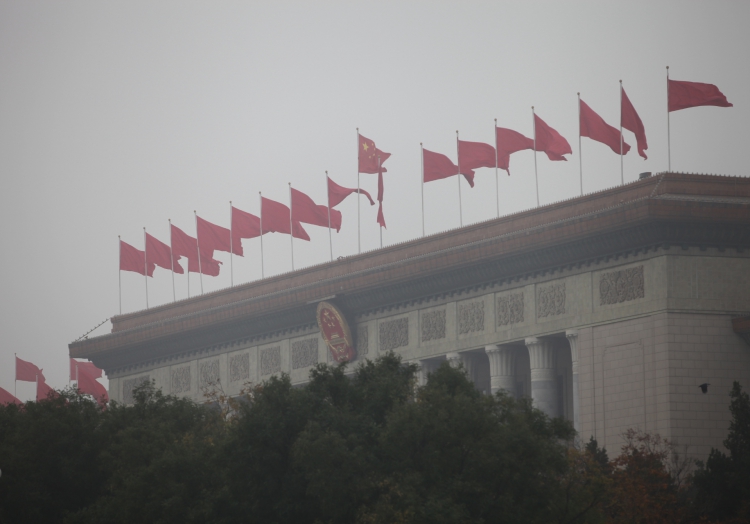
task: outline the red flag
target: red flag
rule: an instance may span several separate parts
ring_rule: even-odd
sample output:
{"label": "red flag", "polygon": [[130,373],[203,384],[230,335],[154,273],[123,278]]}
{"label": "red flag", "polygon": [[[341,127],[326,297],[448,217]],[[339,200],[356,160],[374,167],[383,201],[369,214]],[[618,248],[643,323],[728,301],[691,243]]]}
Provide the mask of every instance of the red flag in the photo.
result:
{"label": "red flag", "polygon": [[71,358],[70,361],[70,367],[69,380],[77,380],[76,367],[79,370],[86,370],[88,374],[94,378],[102,378],[102,370],[95,366],[93,363],[86,361],[81,362]]}
{"label": "red flag", "polygon": [[363,189],[352,188],[354,189],[346,188],[337,184],[328,177],[328,199],[330,207],[333,208],[341,202],[348,196],[353,193],[358,193],[366,196],[370,200],[370,205],[374,205],[374,201],[368,192]]}
{"label": "red flag", "polygon": [[645,151],[648,147],[644,126],[623,88],[622,92],[621,115],[621,126],[626,129],[634,133],[636,137],[638,151],[640,156],[647,159]]}
{"label": "red flag", "polygon": [[0,387],[0,405],[13,404],[22,405],[23,403],[13,395],[4,389]]}
{"label": "red flag", "polygon": [[171,225],[171,238],[173,255],[178,256],[185,256],[188,260],[188,271],[196,273],[200,272],[210,276],[218,276],[221,262],[212,258],[213,252],[209,253],[201,247],[201,261],[200,266],[198,260],[198,250],[197,239],[189,236],[176,226]]}
{"label": "red flag", "polygon": [[[131,271],[136,272],[142,275],[146,275],[147,271],[145,253],[144,251],[139,250],[123,241],[120,241],[120,270]],[[154,277],[153,276],[155,265],[152,261],[148,261],[148,276]]]}
{"label": "red flag", "polygon": [[[282,203],[261,197],[261,217],[262,231],[264,234],[270,232],[275,232],[287,234],[291,234],[290,225],[290,209]],[[294,220],[294,237],[309,241],[310,237],[298,221]]]}
{"label": "red flag", "polygon": [[[582,137],[587,137],[600,142],[610,147],[615,154],[620,154],[621,142],[621,133],[615,128],[609,125],[582,100],[579,99],[580,105],[580,133]],[[630,145],[622,141],[622,155],[626,154],[630,149]]]}
{"label": "red flag", "polygon": [[213,251],[217,251],[231,252],[230,237],[230,233],[229,229],[216,225],[205,220],[196,215],[197,235],[198,242],[201,250],[213,255]]}
{"label": "red flag", "polygon": [[[458,166],[453,163],[447,156],[424,149],[423,151],[424,182],[433,181],[450,177],[458,174]],[[474,187],[474,172],[461,173],[467,180],[471,187]]]}
{"label": "red flag", "polygon": [[28,381],[33,382],[37,380],[37,375],[41,380],[45,380],[42,370],[33,364],[16,357],[16,369],[15,380],[19,381]]}
{"label": "red flag", "polygon": [[40,376],[37,382],[36,401],[46,400],[49,398],[54,398],[58,396],[57,392],[48,385],[46,383],[42,376]]}
{"label": "red flag", "polygon": [[231,216],[232,226],[231,230],[232,238],[232,248],[234,253],[243,256],[244,254],[241,240],[244,238],[255,238],[260,236],[260,219],[256,216],[232,206],[231,211]]}
{"label": "red flag", "polygon": [[88,394],[92,396],[101,404],[106,404],[109,400],[108,394],[106,388],[100,383],[83,368],[79,366],[78,373],[78,378],[77,389],[82,393]]}
{"label": "red flag", "polygon": [[488,144],[477,142],[473,142],[458,140],[458,157],[461,171],[472,170],[483,167],[494,168],[496,165],[496,153],[495,148]]}
{"label": "red flag", "polygon": [[509,176],[509,162],[510,154],[523,150],[533,150],[534,143],[533,139],[527,137],[511,129],[496,127],[496,143],[498,168],[506,170]]}
{"label": "red flag", "polygon": [[378,200],[379,204],[377,216],[376,222],[385,229],[386,225],[383,213],[383,205],[384,189],[383,176],[382,171],[378,173]]}
{"label": "red flag", "polygon": [[549,126],[540,118],[534,113],[536,140],[536,151],[545,152],[550,160],[557,161],[568,160],[561,155],[568,154],[572,154],[572,150],[567,140],[563,137],[555,130]]}
{"label": "red flag", "polygon": [[[376,148],[375,143],[371,140],[361,135],[359,135],[358,159],[359,171],[361,173],[377,174],[380,167],[378,161],[379,156],[381,166],[391,155]],[[383,173],[388,171],[384,168],[382,168]]]}
{"label": "red flag", "polygon": [[184,274],[184,270],[179,263],[179,255],[173,255],[170,247],[164,243],[147,233],[146,234],[146,257],[147,261],[152,262],[157,266],[161,267],[170,271],[174,269],[174,273]]}
{"label": "red flag", "polygon": [[[329,227],[329,209],[323,205],[316,205],[311,197],[293,188],[291,189],[292,199],[292,209],[293,217],[296,221],[324,227]],[[330,209],[330,227],[340,232],[342,221],[342,216],[340,211],[334,209]]]}
{"label": "red flag", "polygon": [[705,106],[733,107],[733,104],[728,102],[724,94],[720,91],[716,85],[696,82],[678,81],[668,79],[668,111],[670,112],[692,107]]}

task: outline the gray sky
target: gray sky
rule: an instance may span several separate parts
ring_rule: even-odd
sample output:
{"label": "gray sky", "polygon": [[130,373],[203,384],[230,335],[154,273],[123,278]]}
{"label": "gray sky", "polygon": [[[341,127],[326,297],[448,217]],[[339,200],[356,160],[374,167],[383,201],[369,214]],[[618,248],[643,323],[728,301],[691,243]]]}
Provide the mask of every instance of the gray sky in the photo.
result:
{"label": "gray sky", "polygon": [[[632,133],[624,133],[633,150],[624,158],[626,183],[643,171],[663,171],[667,166],[666,64],[673,79],[715,83],[736,107],[688,109],[671,114],[673,170],[748,176],[744,152],[750,142],[748,2],[672,2],[210,2],[52,2],[8,1],[0,3],[0,230],[6,251],[0,266],[0,386],[13,392],[13,353],[42,367],[51,386],[67,385],[67,344],[118,311],[118,236],[142,249],[144,228],[167,243],[168,220],[194,235],[193,209],[209,221],[228,227],[230,199],[239,208],[258,215],[258,194],[287,203],[289,183],[325,204],[325,169],[341,186],[356,187],[356,128],[393,156],[386,162],[384,245],[421,236],[419,144],[455,159],[455,130],[463,139],[493,143],[493,122],[532,136],[531,107],[570,142],[574,152],[567,162],[550,162],[543,153],[537,157],[541,205],[579,195],[577,93],[611,125],[619,126],[619,78],[644,123],[649,143],[648,160],[638,158]],[[535,207],[533,152],[525,151],[511,156],[511,177],[500,174],[501,215]],[[427,234],[459,226],[457,183],[455,177],[425,185],[425,213]],[[606,146],[583,138],[584,192],[598,191],[620,183],[620,160]],[[495,177],[493,169],[480,169],[474,190],[462,186],[464,225],[495,217]],[[306,225],[313,242],[294,242],[296,268],[326,262],[330,254],[326,229]],[[343,228],[333,239],[334,257],[357,252],[357,202],[352,196],[341,205]],[[289,236],[264,236],[266,275],[291,270]],[[259,240],[245,240],[245,258],[234,257],[235,284],[260,279]],[[123,313],[145,308],[144,278],[134,273],[122,273]],[[151,306],[172,301],[170,272],[158,268],[148,287]],[[362,202],[362,251],[379,247],[376,209]],[[206,292],[229,286],[229,254],[216,253],[225,264],[219,278],[203,277]],[[34,397],[34,385],[19,382],[17,392],[22,401]],[[177,299],[187,297],[186,276],[176,276]],[[361,175],[362,186],[376,194],[376,175]],[[191,294],[199,288],[197,275],[191,276]],[[95,334],[110,330],[109,322]]]}

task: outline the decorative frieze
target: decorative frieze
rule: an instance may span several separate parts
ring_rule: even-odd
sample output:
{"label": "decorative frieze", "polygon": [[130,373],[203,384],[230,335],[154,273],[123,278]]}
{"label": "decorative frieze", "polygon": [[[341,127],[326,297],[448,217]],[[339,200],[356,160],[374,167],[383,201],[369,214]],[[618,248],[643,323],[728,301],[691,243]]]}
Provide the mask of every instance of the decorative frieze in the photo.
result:
{"label": "decorative frieze", "polygon": [[476,301],[474,302],[458,304],[459,335],[473,332],[480,332],[484,331],[484,301]]}
{"label": "decorative frieze", "polygon": [[260,350],[260,363],[261,375],[268,375],[282,371],[281,370],[281,346],[276,346],[274,347],[266,348]]}
{"label": "decorative frieze", "polygon": [[312,338],[293,342],[291,346],[292,362],[292,369],[297,369],[309,367],[318,364],[318,338]]}
{"label": "decorative frieze", "polygon": [[357,355],[361,357],[368,354],[369,348],[369,327],[366,323],[357,327],[357,336],[356,349]]}
{"label": "decorative frieze", "polygon": [[565,282],[543,286],[539,286],[538,290],[537,309],[537,317],[542,318],[550,316],[560,315],[565,313],[566,292]]}
{"label": "decorative frieze", "polygon": [[408,337],[408,317],[381,322],[379,328],[379,348],[381,352],[392,350],[404,346],[408,346],[409,342]]}
{"label": "decorative frieze", "polygon": [[524,295],[522,292],[507,295],[497,298],[496,305],[497,327],[506,325],[521,323],[524,321]]}
{"label": "decorative frieze", "polygon": [[199,386],[202,387],[217,385],[220,381],[219,366],[219,359],[211,359],[213,360],[199,362]]}
{"label": "decorative frieze", "polygon": [[600,305],[613,304],[634,300],[645,296],[644,283],[644,267],[640,266],[631,268],[600,274]]}
{"label": "decorative frieze", "polygon": [[445,339],[446,335],[446,310],[444,309],[423,313],[421,316],[421,338],[423,342],[433,340]]}
{"label": "decorative frieze", "polygon": [[192,391],[191,390],[191,372],[190,365],[186,365],[178,368],[173,368],[171,372],[171,394],[178,394]]}
{"label": "decorative frieze", "polygon": [[249,379],[249,353],[242,353],[240,354],[229,356],[229,378],[230,382],[236,382]]}
{"label": "decorative frieze", "polygon": [[129,405],[134,404],[135,400],[133,394],[134,389],[150,381],[150,375],[146,375],[135,378],[125,380],[123,381],[122,400],[123,404]]}

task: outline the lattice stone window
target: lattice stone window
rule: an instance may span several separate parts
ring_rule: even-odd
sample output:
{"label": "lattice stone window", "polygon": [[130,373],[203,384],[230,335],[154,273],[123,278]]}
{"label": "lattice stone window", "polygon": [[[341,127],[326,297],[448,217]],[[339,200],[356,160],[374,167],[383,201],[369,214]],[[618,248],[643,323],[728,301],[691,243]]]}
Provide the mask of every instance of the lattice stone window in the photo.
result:
{"label": "lattice stone window", "polygon": [[421,333],[422,341],[426,341],[444,339],[446,335],[446,310],[444,309],[423,313],[421,316]]}
{"label": "lattice stone window", "polygon": [[309,339],[293,342],[291,347],[292,357],[292,369],[298,369],[312,366],[318,364],[318,339],[316,338]]}
{"label": "lattice stone window", "polygon": [[613,304],[634,300],[645,296],[644,277],[644,266],[638,266],[636,267],[600,274],[600,305]]}
{"label": "lattice stone window", "polygon": [[538,318],[541,318],[563,314],[565,313],[566,291],[565,282],[544,286],[540,286],[538,291],[537,312]]}
{"label": "lattice stone window", "polygon": [[215,385],[220,383],[219,359],[214,359],[209,361],[204,361],[199,363],[199,383],[201,387]]}
{"label": "lattice stone window", "polygon": [[524,293],[514,293],[497,298],[496,305],[497,325],[502,326],[524,322]]}
{"label": "lattice stone window", "polygon": [[274,347],[266,348],[260,350],[260,361],[261,375],[267,375],[279,372],[281,371],[281,348],[279,345]]}
{"label": "lattice stone window", "polygon": [[476,301],[474,302],[459,304],[458,310],[459,330],[459,334],[464,334],[472,332],[480,332],[484,331],[484,301]]}
{"label": "lattice stone window", "polygon": [[408,317],[382,322],[379,327],[379,344],[381,352],[390,350],[409,345],[408,334]]}
{"label": "lattice stone window", "polygon": [[177,394],[191,391],[191,370],[189,365],[172,369],[171,374],[171,394]]}
{"label": "lattice stone window", "polygon": [[235,382],[249,379],[249,353],[242,353],[240,354],[230,356],[229,361],[229,368],[230,382]]}
{"label": "lattice stone window", "polygon": [[128,379],[123,381],[123,389],[122,400],[123,404],[130,405],[134,404],[135,400],[133,394],[134,389],[141,385],[150,381],[150,376],[148,375],[137,377],[138,378]]}

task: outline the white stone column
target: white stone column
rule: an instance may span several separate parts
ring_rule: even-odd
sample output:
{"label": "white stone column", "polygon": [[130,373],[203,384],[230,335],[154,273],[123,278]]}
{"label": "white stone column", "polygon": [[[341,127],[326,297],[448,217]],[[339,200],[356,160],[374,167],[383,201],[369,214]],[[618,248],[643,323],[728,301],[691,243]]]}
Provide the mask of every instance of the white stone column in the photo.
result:
{"label": "white stone column", "polygon": [[502,388],[511,396],[515,396],[515,360],[513,348],[495,345],[489,345],[484,347],[489,359],[490,366],[491,388],[492,395]]}
{"label": "white stone column", "polygon": [[580,433],[580,426],[579,415],[580,411],[579,396],[579,381],[578,366],[579,362],[578,343],[578,331],[574,329],[566,330],[566,336],[570,345],[572,362],[573,415],[574,429]]}
{"label": "white stone column", "polygon": [[530,358],[531,384],[531,394],[534,406],[553,418],[560,416],[558,412],[558,389],[556,371],[556,353],[553,345],[550,341],[532,337],[524,339],[528,349]]}

